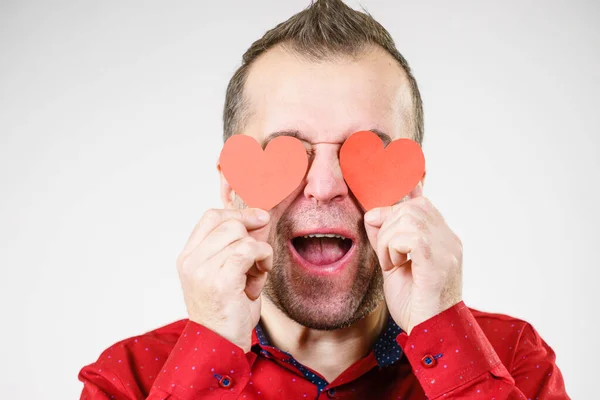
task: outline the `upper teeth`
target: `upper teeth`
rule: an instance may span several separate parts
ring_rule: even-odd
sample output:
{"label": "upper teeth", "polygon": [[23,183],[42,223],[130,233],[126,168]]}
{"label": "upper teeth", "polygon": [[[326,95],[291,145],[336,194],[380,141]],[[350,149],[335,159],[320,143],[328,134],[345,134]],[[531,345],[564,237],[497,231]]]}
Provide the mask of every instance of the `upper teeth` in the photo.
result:
{"label": "upper teeth", "polygon": [[346,238],[340,235],[334,234],[311,234],[307,235],[304,235],[303,238],[320,238],[324,237],[331,238],[346,239]]}

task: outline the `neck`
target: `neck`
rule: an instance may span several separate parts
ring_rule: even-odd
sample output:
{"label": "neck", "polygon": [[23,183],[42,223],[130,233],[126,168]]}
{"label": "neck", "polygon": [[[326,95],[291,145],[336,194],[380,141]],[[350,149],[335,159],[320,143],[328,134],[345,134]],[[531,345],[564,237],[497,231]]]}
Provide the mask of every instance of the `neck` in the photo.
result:
{"label": "neck", "polygon": [[369,354],[379,336],[385,327],[387,316],[387,308],[384,301],[370,314],[347,328],[331,331],[314,330],[301,325],[291,319],[280,310],[269,300],[264,295],[262,298],[261,325],[271,344],[279,349],[290,353],[297,361],[319,373],[330,383],[355,362]]}

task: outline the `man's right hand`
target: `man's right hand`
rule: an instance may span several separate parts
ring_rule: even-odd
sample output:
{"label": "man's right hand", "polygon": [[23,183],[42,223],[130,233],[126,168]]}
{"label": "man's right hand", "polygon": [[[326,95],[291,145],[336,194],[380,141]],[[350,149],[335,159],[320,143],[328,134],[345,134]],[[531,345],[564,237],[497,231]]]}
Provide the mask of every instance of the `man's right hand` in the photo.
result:
{"label": "man's right hand", "polygon": [[269,222],[270,215],[265,211],[258,209],[213,209],[206,212],[194,229],[186,245],[177,260],[177,267],[190,320],[202,325],[242,348],[246,352],[250,351],[252,331],[260,319],[261,302],[260,295],[272,266],[273,252],[272,247],[265,242],[268,229],[264,229]]}

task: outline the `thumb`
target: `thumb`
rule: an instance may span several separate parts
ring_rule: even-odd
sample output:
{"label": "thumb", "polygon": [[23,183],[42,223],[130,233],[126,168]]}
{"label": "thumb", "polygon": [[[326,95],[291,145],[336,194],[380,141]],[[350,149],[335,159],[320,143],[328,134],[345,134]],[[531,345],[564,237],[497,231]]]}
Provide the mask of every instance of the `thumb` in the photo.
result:
{"label": "thumb", "polygon": [[270,233],[271,221],[269,220],[267,224],[256,229],[248,230],[248,232],[249,236],[250,236],[258,241],[268,243],[269,233]]}

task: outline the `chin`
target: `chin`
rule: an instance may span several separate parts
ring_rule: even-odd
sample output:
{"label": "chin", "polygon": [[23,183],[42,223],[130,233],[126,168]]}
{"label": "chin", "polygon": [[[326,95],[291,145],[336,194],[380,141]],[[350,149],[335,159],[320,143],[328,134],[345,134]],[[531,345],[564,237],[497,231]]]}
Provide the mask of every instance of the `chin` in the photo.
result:
{"label": "chin", "polygon": [[273,269],[270,273],[264,292],[268,299],[291,319],[308,328],[322,330],[334,330],[348,327],[372,312],[383,300],[383,279],[374,254],[365,254],[354,241],[339,259],[325,265],[314,264],[301,257],[299,252],[288,244],[287,250],[275,257]]}

